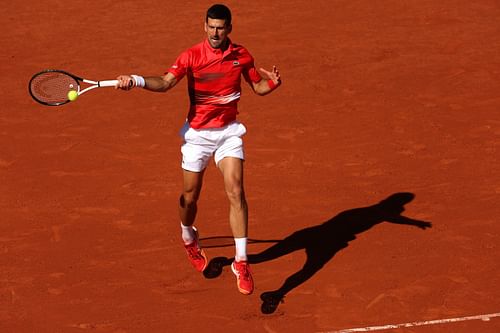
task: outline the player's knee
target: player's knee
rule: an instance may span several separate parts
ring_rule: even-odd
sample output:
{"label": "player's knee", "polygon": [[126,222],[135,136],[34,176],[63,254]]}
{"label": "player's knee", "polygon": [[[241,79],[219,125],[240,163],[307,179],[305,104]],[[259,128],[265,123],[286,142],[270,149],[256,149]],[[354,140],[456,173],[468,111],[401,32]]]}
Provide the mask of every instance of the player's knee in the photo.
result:
{"label": "player's knee", "polygon": [[195,205],[198,200],[199,194],[193,191],[194,192],[185,192],[180,195],[179,202],[181,207],[185,207],[193,205]]}
{"label": "player's knee", "polygon": [[233,205],[238,205],[245,204],[246,202],[245,196],[244,192],[242,188],[238,186],[233,186],[235,187],[226,188],[226,193],[229,200]]}

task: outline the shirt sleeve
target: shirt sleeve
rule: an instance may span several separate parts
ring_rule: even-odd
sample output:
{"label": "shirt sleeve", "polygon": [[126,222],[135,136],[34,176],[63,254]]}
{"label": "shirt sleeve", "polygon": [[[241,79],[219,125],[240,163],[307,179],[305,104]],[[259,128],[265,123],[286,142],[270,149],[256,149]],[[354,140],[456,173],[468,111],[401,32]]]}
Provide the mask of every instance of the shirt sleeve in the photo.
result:
{"label": "shirt sleeve", "polygon": [[262,78],[259,73],[255,67],[253,58],[251,58],[251,60],[244,69],[243,74],[244,77],[246,81],[250,83],[251,82],[256,83],[262,80]]}
{"label": "shirt sleeve", "polygon": [[181,80],[186,74],[189,67],[189,53],[190,52],[186,51],[182,53],[181,53],[178,57],[174,63],[174,64],[166,71],[171,73],[176,77],[177,81]]}

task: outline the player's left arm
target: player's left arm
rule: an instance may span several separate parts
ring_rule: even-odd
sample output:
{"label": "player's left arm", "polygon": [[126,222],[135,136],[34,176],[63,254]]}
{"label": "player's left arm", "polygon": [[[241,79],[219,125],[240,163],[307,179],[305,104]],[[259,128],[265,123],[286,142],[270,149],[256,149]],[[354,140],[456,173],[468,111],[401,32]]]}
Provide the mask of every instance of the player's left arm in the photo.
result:
{"label": "player's left arm", "polygon": [[399,215],[397,216],[387,217],[386,220],[388,222],[398,224],[412,225],[424,230],[427,228],[431,228],[432,227],[432,223],[430,222],[417,220],[409,218],[404,216]]}
{"label": "player's left arm", "polygon": [[264,68],[260,68],[260,72],[262,77],[264,78],[257,82],[250,81],[252,88],[255,93],[262,96],[268,94],[280,86],[282,82],[279,70],[275,65],[271,71],[265,70]]}

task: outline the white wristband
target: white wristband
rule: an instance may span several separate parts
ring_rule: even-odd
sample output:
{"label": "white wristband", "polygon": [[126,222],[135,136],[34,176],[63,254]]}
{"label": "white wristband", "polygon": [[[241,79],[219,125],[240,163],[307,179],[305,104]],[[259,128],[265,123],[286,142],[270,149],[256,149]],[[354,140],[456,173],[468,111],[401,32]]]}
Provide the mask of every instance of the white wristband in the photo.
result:
{"label": "white wristband", "polygon": [[131,75],[135,82],[135,87],[145,88],[145,81],[144,77],[137,75]]}

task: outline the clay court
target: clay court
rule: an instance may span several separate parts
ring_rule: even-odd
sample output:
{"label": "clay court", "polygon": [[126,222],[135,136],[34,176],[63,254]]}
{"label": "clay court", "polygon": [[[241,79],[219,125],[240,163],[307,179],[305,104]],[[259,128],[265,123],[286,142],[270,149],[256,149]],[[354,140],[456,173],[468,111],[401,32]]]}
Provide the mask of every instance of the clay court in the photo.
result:
{"label": "clay court", "polygon": [[[186,118],[188,99],[185,80],[165,95],[138,90],[127,92],[104,88],[83,95],[75,102],[59,107],[42,106],[31,99],[26,88],[31,75],[46,68],[57,68],[95,80],[113,79],[120,74],[160,75],[167,70],[180,52],[205,38],[202,24],[210,1],[63,1],[6,1],[2,7],[0,116],[0,331],[6,333],[43,332],[109,332],[116,333],[169,332],[416,332],[500,332],[500,43],[500,3],[495,0],[392,0],[278,1],[226,2],[233,12],[232,40],[246,46],[255,58],[257,67],[279,66],[284,84],[270,96],[258,97],[245,84],[238,118],[247,126],[245,184],[250,211],[250,246],[256,290],[248,297],[239,293],[229,266],[204,276],[192,270],[181,244],[177,204],[182,185],[178,131]],[[197,223],[207,255],[222,262],[235,254],[228,219],[228,207],[219,171],[211,163],[205,178]],[[265,314],[261,296],[287,290],[283,301]],[[379,203],[390,196],[390,206]]]}

